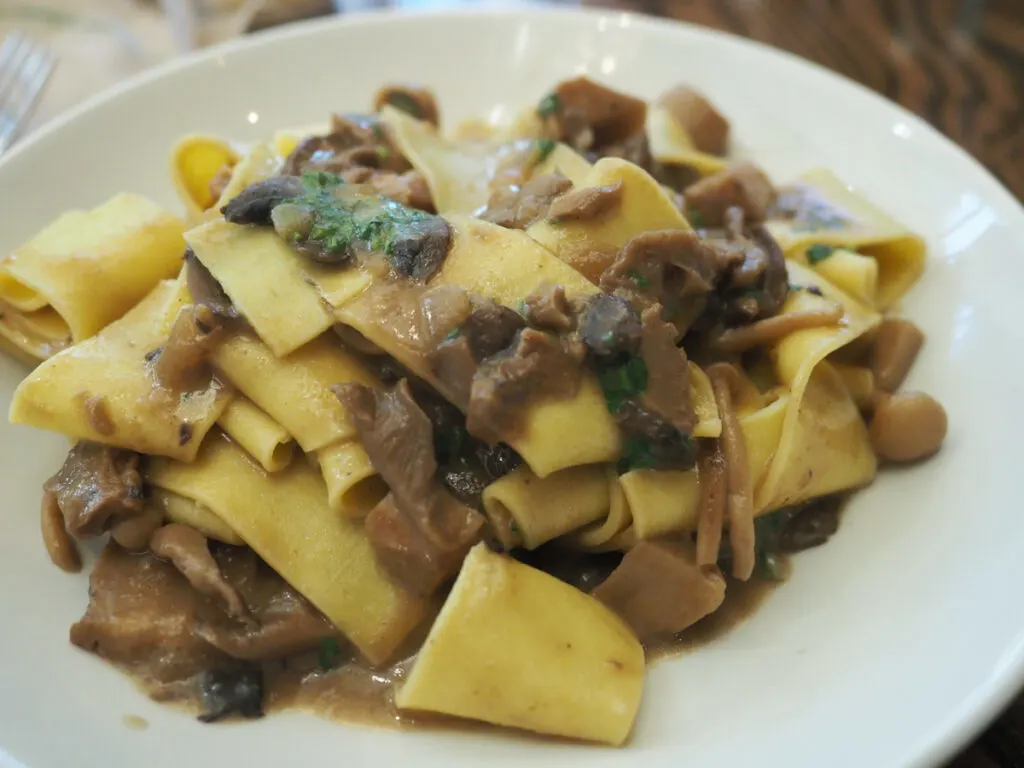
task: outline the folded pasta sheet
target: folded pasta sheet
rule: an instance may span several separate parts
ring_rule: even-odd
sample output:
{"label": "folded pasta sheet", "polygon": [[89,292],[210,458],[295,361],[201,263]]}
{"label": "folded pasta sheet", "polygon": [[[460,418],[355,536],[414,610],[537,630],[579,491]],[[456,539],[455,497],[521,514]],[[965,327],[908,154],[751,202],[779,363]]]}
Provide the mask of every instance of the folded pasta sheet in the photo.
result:
{"label": "folded pasta sheet", "polygon": [[217,423],[219,427],[250,454],[265,470],[273,472],[282,469],[290,463],[294,454],[294,442],[292,436],[277,422],[246,398],[236,395],[221,415]]}
{"label": "folded pasta sheet", "polygon": [[0,337],[29,360],[41,361],[73,343],[90,337],[121,316],[144,298],[160,280],[176,275],[185,245],[182,238],[185,222],[140,195],[119,194],[93,210],[67,212],[0,262]]}
{"label": "folded pasta sheet", "polygon": [[[768,229],[777,240],[788,258],[804,264],[823,265],[832,248],[846,248],[877,261],[876,292],[873,306],[883,311],[906,293],[923,272],[925,260],[925,242],[880,209],[854,192],[830,171],[818,168],[800,177],[792,184],[781,189],[775,215],[767,223]],[[865,282],[864,267],[848,260],[846,267],[827,270],[829,279],[834,280],[849,293],[857,296]]]}
{"label": "folded pasta sheet", "polygon": [[351,382],[373,387],[381,386],[375,376],[361,363],[345,350],[334,334],[324,334],[285,357],[277,357],[267,345],[250,333],[238,332],[219,346],[213,356],[216,368],[248,398],[292,435],[305,452],[312,452],[329,444],[353,438],[356,434],[346,411],[330,388],[334,385]]}
{"label": "folded pasta sheet", "polygon": [[399,708],[443,713],[541,733],[619,745],[628,737],[642,694],[645,661],[643,649],[631,630],[599,601],[547,574],[489,550],[481,543],[467,555],[455,584],[433,626],[407,679],[395,697]]}
{"label": "folded pasta sheet", "polygon": [[168,316],[174,317],[182,299],[177,280],[160,282],[142,302],[94,337],[74,345],[39,365],[16,389],[9,412],[10,421],[65,434],[73,439],[87,439],[144,453],[171,457],[183,461],[193,461],[203,437],[224,411],[232,391],[215,377],[203,390],[181,393],[160,386],[154,376],[152,363],[146,356],[167,342]]}
{"label": "folded pasta sheet", "polygon": [[646,127],[651,155],[657,162],[669,166],[679,166],[693,171],[700,176],[710,175],[725,169],[728,163],[726,159],[699,151],[695,146],[692,138],[681,124],[672,117],[670,110],[661,104],[655,103],[648,106],[646,121]]}
{"label": "folded pasta sheet", "polygon": [[781,339],[770,351],[777,378],[788,390],[788,399],[778,445],[765,478],[756,492],[756,506],[760,509],[774,509],[838,491],[865,485],[873,479],[878,464],[864,422],[854,401],[837,373],[824,360],[829,355],[875,328],[881,320],[881,316],[860,304],[807,267],[791,262],[788,266],[791,283],[815,286],[822,295],[817,296],[808,291],[792,291],[783,308],[782,313],[821,309],[836,303],[842,305],[845,314],[838,325],[797,331]]}
{"label": "folded pasta sheet", "polygon": [[168,521],[190,526],[208,538],[238,546],[244,545],[242,538],[223,520],[197,501],[160,488],[150,488],[149,501]]}
{"label": "folded pasta sheet", "polygon": [[328,503],[331,508],[349,517],[360,518],[369,513],[388,492],[387,486],[377,473],[360,442],[353,439],[319,449],[315,455],[327,487]]}
{"label": "folded pasta sheet", "polygon": [[[607,516],[563,537],[562,541],[571,548],[597,552],[629,549],[638,541],[696,529],[700,510],[700,480],[698,470],[632,470],[621,475],[609,468],[609,506]],[[790,397],[788,393],[775,393],[757,408],[749,409],[739,417],[739,425],[743,434],[752,486],[756,490],[760,488],[779,447]],[[830,470],[833,453],[818,454],[805,450],[799,472]],[[781,506],[768,496],[755,506],[755,515],[761,515]],[[828,423],[815,425],[830,438],[837,436],[835,430]],[[818,418],[820,403],[816,399],[804,416]],[[859,484],[861,477],[857,474],[851,484]]]}
{"label": "folded pasta sheet", "polygon": [[277,473],[265,473],[246,453],[219,434],[212,434],[192,465],[158,458],[151,461],[146,475],[149,484],[200,503],[225,522],[276,571],[314,605],[373,663],[385,662],[426,613],[426,602],[402,591],[380,573],[362,523],[347,520],[328,507],[326,487],[318,472],[306,462],[296,462]]}
{"label": "folded pasta sheet", "polygon": [[646,171],[627,161],[615,158],[607,158],[599,161],[579,183],[577,187],[621,187],[620,202],[615,214],[579,221],[552,222],[547,219],[538,220],[526,230],[530,236],[595,284],[626,242],[634,236],[647,231],[690,228],[676,204],[660,185]]}
{"label": "folded pasta sheet", "polygon": [[521,467],[487,486],[482,495],[483,507],[497,535],[507,549],[517,546],[533,549],[550,540],[575,530],[607,515],[610,502],[606,471],[602,465],[589,465],[565,469],[540,479],[526,467]]}
{"label": "folded pasta sheet", "polygon": [[591,167],[587,161],[567,146],[551,142],[538,146],[538,140],[518,137],[514,140],[491,139],[474,142],[453,141],[441,136],[433,125],[416,119],[401,111],[388,106],[380,113],[396,144],[414,167],[422,173],[428,184],[437,210],[442,214],[470,214],[487,205],[492,182],[505,164],[515,164],[518,157],[523,157],[531,166],[525,170],[532,176],[557,172],[576,182],[581,182]]}
{"label": "folded pasta sheet", "polygon": [[190,221],[198,221],[207,210],[214,206],[220,195],[214,184],[226,173],[230,173],[239,162],[240,154],[230,143],[216,137],[198,134],[191,134],[181,138],[172,149],[171,160],[171,177],[178,195],[185,207]]}
{"label": "folded pasta sheet", "polygon": [[282,250],[292,250],[271,230],[239,226],[216,220],[187,232],[184,238],[199,260],[217,280],[236,306],[276,356],[284,356],[317,337],[331,326],[333,318],[315,286],[311,285],[294,259],[281,258]]}

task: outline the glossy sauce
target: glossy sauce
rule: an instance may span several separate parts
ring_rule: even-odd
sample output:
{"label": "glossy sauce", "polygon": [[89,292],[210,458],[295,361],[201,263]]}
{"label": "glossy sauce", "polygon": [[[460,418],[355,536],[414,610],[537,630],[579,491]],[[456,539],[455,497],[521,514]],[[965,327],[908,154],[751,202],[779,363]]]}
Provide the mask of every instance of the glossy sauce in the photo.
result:
{"label": "glossy sauce", "polygon": [[[328,672],[291,670],[280,670],[267,675],[268,692],[267,711],[294,708],[310,711],[319,716],[341,722],[408,728],[491,727],[486,725],[438,715],[400,713],[393,704],[393,688],[403,680],[416,658],[412,656],[387,669],[371,670],[355,660]],[[649,666],[678,655],[695,651],[733,630],[757,610],[782,582],[756,578],[746,583],[730,580],[725,601],[718,611],[666,642],[647,648],[647,657]],[[582,583],[590,583],[593,578],[593,567],[581,575]]]}
{"label": "glossy sauce", "polygon": [[[372,669],[349,648],[334,668],[324,669],[317,650],[263,664],[265,712],[299,708],[338,722],[402,728],[493,728],[487,725],[440,715],[399,713],[394,703],[393,691],[406,677],[431,625],[428,619],[410,639],[405,649],[396,655],[402,660],[388,667]],[[696,650],[735,628],[762,603],[780,582],[754,579],[746,584],[730,580],[725,601],[718,611],[672,639],[646,650],[649,663]],[[120,569],[117,583],[141,586],[168,611],[201,609],[205,605],[171,567],[148,556],[106,555],[108,563]],[[547,546],[531,552],[515,552],[522,560],[548,571],[560,579],[588,591],[609,574],[621,558],[621,552],[596,555],[570,552]],[[131,664],[115,664],[154,699],[177,706],[198,715],[203,707],[199,676],[170,682],[157,658],[150,663],[136,656]],[[133,717],[124,718],[125,726],[137,729],[145,726]],[[197,669],[205,668],[210,662],[197,658]],[[176,602],[187,598],[188,605],[183,607]]]}

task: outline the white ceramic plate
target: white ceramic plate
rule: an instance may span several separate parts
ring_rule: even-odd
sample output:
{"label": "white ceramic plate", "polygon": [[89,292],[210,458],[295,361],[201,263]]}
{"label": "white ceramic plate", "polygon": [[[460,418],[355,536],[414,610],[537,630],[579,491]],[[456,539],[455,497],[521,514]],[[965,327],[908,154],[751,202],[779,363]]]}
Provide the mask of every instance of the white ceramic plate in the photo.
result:
{"label": "white ceramic plate", "polygon": [[[930,336],[910,382],[944,401],[952,424],[948,443],[937,459],[905,471],[888,471],[850,506],[838,535],[826,546],[797,557],[794,578],[737,631],[694,654],[659,664],[651,671],[632,743],[622,751],[468,732],[393,732],[342,726],[300,714],[277,715],[256,723],[210,727],[147,700],[104,662],[70,647],[66,631],[86,607],[86,576],[67,576],[49,565],[38,532],[39,485],[59,466],[66,443],[61,437],[0,425],[0,553],[0,764],[48,768],[79,765],[133,766],[472,765],[502,766],[528,759],[547,765],[746,766],[873,767],[938,764],[993,716],[1024,679],[1024,538],[1019,465],[1024,333],[1019,314],[1024,273],[1024,210],[970,158],[921,121],[863,89],[795,58],[722,34],[610,12],[519,11],[354,17],[288,28],[177,63],[108,94],[43,130],[0,162],[0,252],[4,254],[66,208],[94,205],[119,190],[134,190],[176,204],[166,172],[168,147],[184,131],[206,131],[252,139],[280,126],[322,120],[331,109],[365,108],[379,83],[412,78],[436,88],[447,121],[481,113],[497,120],[534,101],[555,81],[579,71],[648,97],[681,80],[707,91],[733,122],[739,141],[780,181],[811,166],[826,165],[928,239],[931,256],[925,278],[905,302],[905,310]],[[0,362],[0,400],[7,401],[23,370],[7,360]],[[125,727],[124,715],[140,715],[151,724],[144,732]]]}

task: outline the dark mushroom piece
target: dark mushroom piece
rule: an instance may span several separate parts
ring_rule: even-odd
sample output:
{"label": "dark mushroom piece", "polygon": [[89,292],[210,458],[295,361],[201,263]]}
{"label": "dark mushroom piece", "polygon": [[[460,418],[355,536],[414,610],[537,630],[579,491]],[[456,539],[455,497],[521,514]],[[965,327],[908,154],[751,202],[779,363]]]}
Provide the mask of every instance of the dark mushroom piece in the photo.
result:
{"label": "dark mushroom piece", "polygon": [[269,227],[272,223],[271,216],[272,210],[288,199],[300,196],[303,190],[301,180],[295,176],[276,176],[248,186],[222,208],[221,212],[229,223],[249,224]]}
{"label": "dark mushroom piece", "polygon": [[241,666],[229,668],[208,670],[201,676],[200,687],[205,712],[197,718],[202,722],[210,723],[235,714],[251,719],[263,717],[263,701],[264,685],[262,672],[257,666]]}

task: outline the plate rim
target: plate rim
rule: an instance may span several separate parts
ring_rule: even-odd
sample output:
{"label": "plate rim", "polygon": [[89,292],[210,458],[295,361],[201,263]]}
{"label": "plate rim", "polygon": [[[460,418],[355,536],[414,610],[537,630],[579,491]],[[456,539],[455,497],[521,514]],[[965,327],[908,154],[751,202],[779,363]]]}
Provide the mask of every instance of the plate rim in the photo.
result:
{"label": "plate rim", "polygon": [[[656,33],[670,35],[681,30],[699,37],[715,38],[726,45],[757,50],[801,69],[810,70],[831,87],[851,89],[880,109],[908,124],[928,142],[959,163],[963,171],[986,186],[978,191],[989,199],[1009,227],[1024,230],[1024,200],[1019,199],[973,155],[920,116],[856,80],[816,62],[767,43],[690,22],[613,9],[549,6],[530,0],[523,2],[486,2],[468,7],[446,5],[424,8],[380,8],[302,20],[240,36],[209,47],[179,55],[110,86],[44,123],[0,156],[0,184],[4,179],[6,167],[15,159],[87,113],[99,109],[123,96],[185,70],[207,66],[227,55],[313,34],[323,29],[412,23],[419,18],[447,17],[467,20],[503,18],[526,21],[540,17],[562,17],[569,23],[598,23],[601,19],[627,21],[635,34]],[[979,682],[971,694],[945,717],[907,744],[910,766],[937,765],[953,756],[990,725],[1024,688],[1024,626],[1021,633],[1005,652],[1008,659],[1000,673]],[[0,744],[0,766],[5,755]]]}

